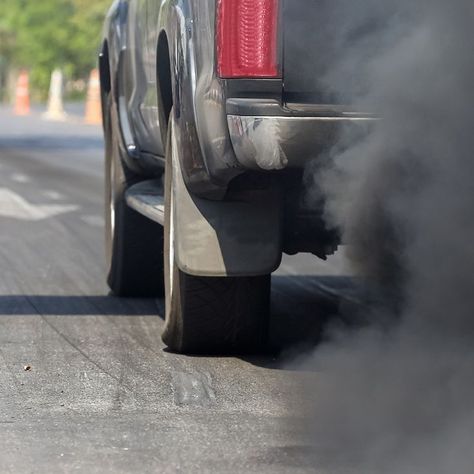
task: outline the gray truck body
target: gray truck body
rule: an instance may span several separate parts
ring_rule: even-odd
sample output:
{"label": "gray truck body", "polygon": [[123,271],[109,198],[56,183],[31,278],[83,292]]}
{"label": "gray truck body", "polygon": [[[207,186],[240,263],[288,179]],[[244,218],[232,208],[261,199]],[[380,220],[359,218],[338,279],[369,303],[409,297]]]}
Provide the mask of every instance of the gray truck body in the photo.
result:
{"label": "gray truck body", "polygon": [[[164,160],[168,118],[173,106],[176,116],[177,140],[180,151],[173,166],[177,178],[175,219],[181,238],[176,244],[179,267],[191,274],[214,276],[254,275],[270,273],[279,265],[282,253],[312,252],[323,257],[333,251],[338,242],[335,234],[327,230],[317,210],[311,212],[301,207],[301,194],[294,190],[302,186],[302,171],[308,162],[319,157],[335,143],[342,127],[361,127],[370,121],[370,115],[357,112],[322,93],[317,79],[318,69],[324,71],[328,53],[321,33],[309,49],[290,33],[297,28],[301,37],[313,31],[319,12],[323,12],[329,2],[321,0],[280,0],[279,55],[281,77],[274,79],[220,79],[216,66],[216,0],[116,0],[109,12],[105,26],[100,65],[103,91],[112,92],[120,123],[120,132],[127,166],[146,176],[159,176]],[[262,177],[254,187],[247,180],[244,186],[234,186],[239,177],[249,175]],[[265,176],[281,184],[264,186]],[[280,185],[287,179],[291,186]],[[201,242],[196,246],[196,235]]]}

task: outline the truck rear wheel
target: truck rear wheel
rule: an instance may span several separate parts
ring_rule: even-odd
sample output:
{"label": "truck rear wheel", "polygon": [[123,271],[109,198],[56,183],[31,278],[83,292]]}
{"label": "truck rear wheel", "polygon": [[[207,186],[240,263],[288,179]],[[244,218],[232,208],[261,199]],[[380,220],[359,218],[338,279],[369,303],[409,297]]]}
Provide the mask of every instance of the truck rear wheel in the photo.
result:
{"label": "truck rear wheel", "polygon": [[120,136],[118,130],[118,118],[109,93],[105,102],[107,106],[104,115],[105,149],[105,177],[106,183],[105,212],[106,256],[109,287],[116,296],[137,297],[164,296],[163,266],[163,227],[155,223],[128,207],[125,198],[125,194],[128,188],[140,181],[141,177],[127,168],[121,157]]}
{"label": "truck rear wheel", "polygon": [[166,322],[163,340],[171,350],[182,353],[227,353],[258,352],[263,350],[267,341],[271,276],[243,277],[205,277],[188,275],[177,267],[174,249],[175,229],[172,218],[174,201],[173,194],[172,149],[173,113],[171,113],[167,142],[165,184],[165,276]]}

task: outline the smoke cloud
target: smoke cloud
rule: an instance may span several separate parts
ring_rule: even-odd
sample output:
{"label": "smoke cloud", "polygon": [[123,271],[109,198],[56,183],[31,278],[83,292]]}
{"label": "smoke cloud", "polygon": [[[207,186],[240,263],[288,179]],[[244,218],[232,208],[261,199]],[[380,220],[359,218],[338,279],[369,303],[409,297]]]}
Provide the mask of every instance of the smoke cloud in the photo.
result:
{"label": "smoke cloud", "polygon": [[311,195],[316,201],[325,196],[325,214],[329,225],[340,230],[349,247],[349,256],[358,273],[374,282],[380,300],[367,311],[370,324],[355,331],[330,329],[325,344],[295,364],[316,373],[305,390],[315,400],[306,416],[309,441],[315,450],[315,466],[333,472],[408,474],[474,473],[474,354],[474,131],[472,115],[474,110],[474,3],[470,0],[333,0],[313,3],[322,11],[312,39],[316,45],[325,37],[325,53],[318,58],[317,85],[324,97],[337,97],[342,103],[349,98],[356,109],[376,112],[382,118],[373,123],[368,133],[343,132],[339,141],[324,160],[320,156],[306,172],[312,181]]}

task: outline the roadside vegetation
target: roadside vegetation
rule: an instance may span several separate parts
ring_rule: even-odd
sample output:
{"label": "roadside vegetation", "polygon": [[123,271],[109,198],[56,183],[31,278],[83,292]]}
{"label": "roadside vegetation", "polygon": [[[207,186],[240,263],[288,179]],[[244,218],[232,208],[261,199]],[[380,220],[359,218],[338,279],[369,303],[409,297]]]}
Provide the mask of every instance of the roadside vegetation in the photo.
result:
{"label": "roadside vegetation", "polygon": [[60,68],[69,80],[68,94],[73,97],[81,95],[83,85],[92,69],[96,64],[97,53],[103,21],[111,0],[0,0],[0,88],[3,99],[7,98],[9,85],[18,70],[25,69],[29,70],[33,95],[36,100],[43,100],[47,94],[51,73],[56,68]]}

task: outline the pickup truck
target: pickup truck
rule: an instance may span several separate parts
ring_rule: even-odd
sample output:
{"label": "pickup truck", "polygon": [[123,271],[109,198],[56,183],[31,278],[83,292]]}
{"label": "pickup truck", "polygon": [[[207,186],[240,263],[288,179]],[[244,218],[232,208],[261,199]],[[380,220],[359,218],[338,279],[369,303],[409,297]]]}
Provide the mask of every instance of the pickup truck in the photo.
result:
{"label": "pickup truck", "polygon": [[[188,353],[236,352],[259,351],[265,347],[268,334],[271,274],[280,266],[282,254],[311,253],[323,258],[333,253],[339,244],[339,234],[325,225],[321,206],[309,206],[306,196],[305,165],[326,153],[336,142],[341,129],[369,120],[322,87],[318,78],[323,76],[330,54],[325,43],[325,32],[333,32],[324,22],[324,12],[330,8],[328,0],[115,0],[107,17],[99,58],[106,151],[106,246],[109,285],[114,295],[129,297],[165,297],[166,317],[163,339],[170,350]],[[305,35],[312,38],[311,44],[304,44]]]}

